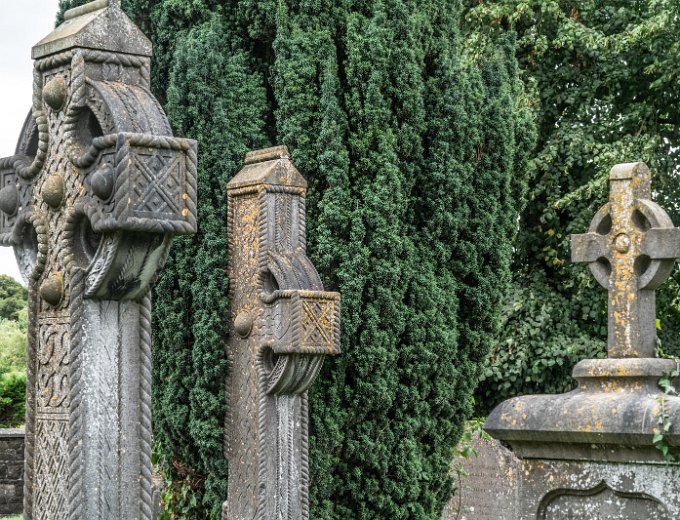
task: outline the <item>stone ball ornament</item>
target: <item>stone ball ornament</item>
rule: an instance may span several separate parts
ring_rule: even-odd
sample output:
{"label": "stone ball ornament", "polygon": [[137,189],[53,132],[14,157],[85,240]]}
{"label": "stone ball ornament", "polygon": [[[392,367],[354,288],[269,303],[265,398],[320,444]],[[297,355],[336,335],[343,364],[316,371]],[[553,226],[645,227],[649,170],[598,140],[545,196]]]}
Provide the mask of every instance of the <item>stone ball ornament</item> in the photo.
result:
{"label": "stone ball ornament", "polygon": [[58,111],[62,109],[66,102],[68,91],[68,87],[63,77],[57,77],[47,82],[44,87],[43,92],[43,98],[46,104],[53,110]]}

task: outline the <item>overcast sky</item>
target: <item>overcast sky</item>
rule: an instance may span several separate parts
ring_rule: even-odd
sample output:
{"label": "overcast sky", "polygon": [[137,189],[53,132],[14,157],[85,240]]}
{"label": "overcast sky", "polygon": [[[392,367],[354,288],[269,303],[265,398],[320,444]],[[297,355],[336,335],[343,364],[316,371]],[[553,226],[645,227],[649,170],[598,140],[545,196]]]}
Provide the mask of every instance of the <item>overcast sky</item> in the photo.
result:
{"label": "overcast sky", "polygon": [[[21,127],[31,105],[32,91],[32,71],[31,48],[52,30],[58,5],[58,0],[17,0],[13,1],[3,0],[3,11],[0,21],[0,158],[13,155]],[[21,280],[11,248],[0,247],[0,274],[7,274]]]}

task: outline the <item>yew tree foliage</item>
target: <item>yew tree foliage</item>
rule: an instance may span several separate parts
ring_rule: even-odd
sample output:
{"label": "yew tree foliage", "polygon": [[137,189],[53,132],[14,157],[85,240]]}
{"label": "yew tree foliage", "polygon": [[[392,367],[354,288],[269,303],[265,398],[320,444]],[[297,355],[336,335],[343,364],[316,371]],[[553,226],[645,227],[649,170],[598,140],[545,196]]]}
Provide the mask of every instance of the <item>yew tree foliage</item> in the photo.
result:
{"label": "yew tree foliage", "polygon": [[222,455],[222,419],[225,413],[224,380],[228,369],[224,352],[228,318],[225,183],[240,170],[245,151],[274,144],[288,144],[297,167],[308,180],[308,250],[328,289],[343,293],[343,356],[328,360],[311,393],[312,519],[437,519],[451,492],[450,465],[453,448],[472,409],[472,393],[498,325],[499,307],[510,275],[511,243],[527,191],[526,163],[533,140],[533,122],[518,74],[513,37],[498,30],[482,54],[466,53],[460,42],[461,4],[450,0],[333,1],[329,0],[132,0],[123,6],[151,37],[155,46],[153,89],[164,104],[176,133],[199,141],[199,234],[178,239],[154,292],[154,396],[155,434],[178,479],[186,476],[199,500],[191,518],[217,518],[221,502],[227,498],[226,465]]}
{"label": "yew tree foliage", "polygon": [[[533,156],[530,200],[520,222],[512,292],[504,313],[504,324],[478,394],[481,409],[487,409],[509,396],[527,393],[564,391],[571,386],[571,368],[582,358],[604,356],[607,332],[606,295],[584,266],[574,266],[570,261],[569,234],[586,232],[591,218],[608,197],[608,172],[616,163],[644,161],[651,167],[656,200],[667,209],[677,226],[680,222],[680,187],[677,169],[680,158],[680,70],[677,59],[680,48],[677,35],[680,24],[680,3],[668,0],[492,0],[482,3],[470,0],[467,20],[474,33],[469,40],[471,48],[483,48],[489,31],[513,29],[518,33],[517,57],[525,80],[531,85],[538,116],[538,148]],[[678,281],[672,280],[658,292],[659,337],[666,352],[677,354],[680,349],[678,335],[680,294]]]}

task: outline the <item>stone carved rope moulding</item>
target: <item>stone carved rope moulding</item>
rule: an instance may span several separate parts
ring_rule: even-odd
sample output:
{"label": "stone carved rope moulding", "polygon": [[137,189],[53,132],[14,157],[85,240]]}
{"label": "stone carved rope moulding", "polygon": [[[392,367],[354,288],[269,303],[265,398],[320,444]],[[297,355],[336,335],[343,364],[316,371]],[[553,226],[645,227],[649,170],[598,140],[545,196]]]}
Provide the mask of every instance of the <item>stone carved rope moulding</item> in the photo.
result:
{"label": "stone carved rope moulding", "polygon": [[293,165],[285,146],[247,154],[245,168],[228,183],[229,269],[232,330],[226,349],[231,363],[227,386],[230,413],[226,421],[226,453],[230,462],[229,499],[224,508],[223,517],[227,520],[284,518],[288,520],[305,520],[309,519],[308,430],[308,410],[307,389],[317,377],[325,356],[340,354],[340,297],[338,293],[325,292],[318,274],[306,255],[305,204],[306,182]]}
{"label": "stone carved rope moulding", "polygon": [[20,135],[15,155],[0,161],[0,245],[13,246],[20,268],[29,285],[28,374],[24,511],[26,520],[151,519],[151,402],[150,285],[165,260],[172,235],[196,231],[196,142],[173,137],[165,114],[149,90],[151,43],[122,12],[118,1],[99,0],[67,12],[64,23],[33,48],[34,68],[33,106]]}

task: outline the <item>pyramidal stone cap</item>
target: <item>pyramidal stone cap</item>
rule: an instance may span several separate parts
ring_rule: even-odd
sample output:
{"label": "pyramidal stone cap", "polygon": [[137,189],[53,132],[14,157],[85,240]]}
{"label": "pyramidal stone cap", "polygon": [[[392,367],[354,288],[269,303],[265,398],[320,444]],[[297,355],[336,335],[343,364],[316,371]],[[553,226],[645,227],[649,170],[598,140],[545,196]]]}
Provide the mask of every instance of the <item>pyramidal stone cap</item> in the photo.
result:
{"label": "pyramidal stone cap", "polygon": [[228,190],[243,188],[257,185],[280,186],[291,188],[307,188],[307,182],[293,164],[287,147],[283,145],[254,152],[250,152],[246,155],[243,168],[228,184]]}
{"label": "pyramidal stone cap", "polygon": [[64,22],[46,37],[32,48],[32,59],[38,59],[76,48],[82,48],[151,57],[152,53],[152,45],[150,41],[136,25],[125,15],[120,6],[120,0],[98,0],[67,11],[64,16]]}

